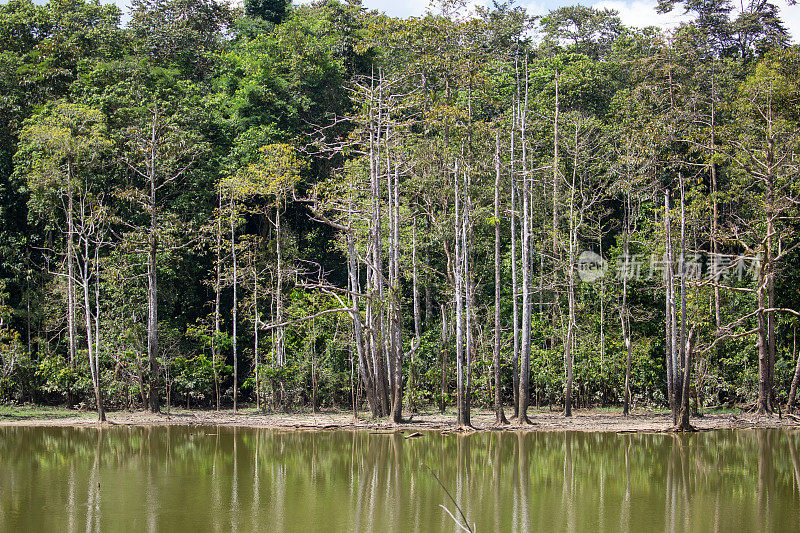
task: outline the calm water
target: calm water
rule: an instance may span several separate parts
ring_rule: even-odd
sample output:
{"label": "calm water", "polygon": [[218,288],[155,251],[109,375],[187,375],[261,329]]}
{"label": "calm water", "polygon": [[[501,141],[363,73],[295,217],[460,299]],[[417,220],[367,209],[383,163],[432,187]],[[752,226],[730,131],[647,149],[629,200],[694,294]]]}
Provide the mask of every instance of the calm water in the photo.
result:
{"label": "calm water", "polygon": [[456,526],[439,506],[454,507],[423,463],[429,464],[460,503],[477,532],[502,531],[637,531],[799,531],[800,525],[800,434],[779,430],[711,432],[689,436],[558,433],[480,433],[466,436],[429,433],[421,438],[405,440],[402,436],[359,432],[290,433],[259,429],[203,427],[113,428],[0,428],[0,531],[18,532],[127,531],[201,532],[206,531],[456,531]]}

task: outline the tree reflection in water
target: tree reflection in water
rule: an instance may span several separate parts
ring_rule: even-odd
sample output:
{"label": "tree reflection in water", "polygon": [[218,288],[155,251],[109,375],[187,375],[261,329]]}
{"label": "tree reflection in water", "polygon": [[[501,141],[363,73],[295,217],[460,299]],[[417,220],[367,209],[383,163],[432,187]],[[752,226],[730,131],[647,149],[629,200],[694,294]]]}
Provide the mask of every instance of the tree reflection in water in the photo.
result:
{"label": "tree reflection in water", "polygon": [[439,506],[452,504],[423,463],[432,467],[478,531],[670,531],[778,531],[795,529],[800,513],[800,462],[797,433],[778,430],[746,430],[692,434],[515,433],[498,431],[463,434],[426,433],[423,438],[407,439],[402,435],[359,432],[279,432],[259,428],[173,427],[52,428],[0,427],[0,531],[280,531],[457,531],[454,523]]}

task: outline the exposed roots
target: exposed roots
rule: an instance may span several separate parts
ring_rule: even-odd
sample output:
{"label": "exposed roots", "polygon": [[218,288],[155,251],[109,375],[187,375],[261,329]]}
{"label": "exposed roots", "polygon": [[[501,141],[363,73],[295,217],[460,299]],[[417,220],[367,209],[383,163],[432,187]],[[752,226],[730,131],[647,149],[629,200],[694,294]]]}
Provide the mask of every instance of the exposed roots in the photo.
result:
{"label": "exposed roots", "polygon": [[696,432],[700,430],[690,424],[684,425],[680,424],[671,427],[667,430],[668,432],[683,433]]}
{"label": "exposed roots", "polygon": [[520,414],[515,421],[517,426],[531,426],[535,425],[526,414]]}

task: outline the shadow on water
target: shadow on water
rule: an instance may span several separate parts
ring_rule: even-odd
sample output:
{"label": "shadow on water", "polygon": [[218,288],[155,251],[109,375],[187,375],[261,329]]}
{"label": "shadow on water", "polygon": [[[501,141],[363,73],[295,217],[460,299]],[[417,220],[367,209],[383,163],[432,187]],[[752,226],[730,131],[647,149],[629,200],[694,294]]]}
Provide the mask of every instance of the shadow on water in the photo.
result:
{"label": "shadow on water", "polygon": [[462,435],[427,433],[422,438],[406,439],[403,435],[360,432],[309,433],[223,427],[169,427],[56,428],[0,427],[0,531],[343,531],[457,531],[457,526],[439,505],[455,508],[423,462],[431,467],[478,531],[669,531],[792,531],[800,521],[800,434],[781,430],[720,431],[689,435],[673,434],[533,433],[487,432]]}

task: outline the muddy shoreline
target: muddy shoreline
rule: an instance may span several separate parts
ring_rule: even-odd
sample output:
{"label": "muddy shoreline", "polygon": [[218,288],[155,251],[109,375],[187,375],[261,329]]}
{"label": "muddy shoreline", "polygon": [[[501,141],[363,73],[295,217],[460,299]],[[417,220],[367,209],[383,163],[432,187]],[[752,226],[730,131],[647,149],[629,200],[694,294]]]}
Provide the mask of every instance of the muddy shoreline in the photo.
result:
{"label": "muddy shoreline", "polygon": [[[356,419],[352,412],[336,411],[281,413],[260,413],[250,408],[235,413],[231,410],[176,410],[169,413],[153,414],[146,411],[116,411],[107,413],[106,426],[213,425],[264,428],[283,430],[353,430],[376,431],[457,431],[454,412],[442,414],[437,411],[422,411],[411,416],[405,424],[394,424],[385,419],[372,420],[367,412],[361,412]],[[530,410],[531,425],[512,424],[500,426],[494,425],[494,414],[491,410],[475,409],[472,415],[472,423],[475,431],[566,431],[631,433],[668,431],[673,424],[668,412],[639,410],[624,418],[619,411],[597,410],[576,410],[571,418],[565,418],[559,412],[543,410]],[[699,430],[713,430],[755,428],[800,428],[800,421],[785,417],[780,420],[778,416],[762,417],[748,413],[708,413],[692,419],[693,426]],[[26,414],[24,408],[17,413],[14,408],[7,408],[0,416],[0,426],[98,426],[95,413],[88,411],[62,411],[52,415],[38,413]]]}

